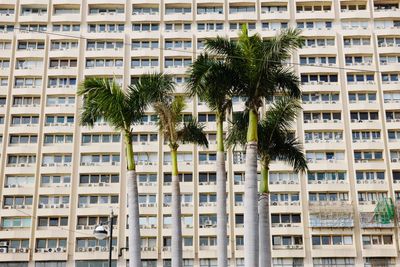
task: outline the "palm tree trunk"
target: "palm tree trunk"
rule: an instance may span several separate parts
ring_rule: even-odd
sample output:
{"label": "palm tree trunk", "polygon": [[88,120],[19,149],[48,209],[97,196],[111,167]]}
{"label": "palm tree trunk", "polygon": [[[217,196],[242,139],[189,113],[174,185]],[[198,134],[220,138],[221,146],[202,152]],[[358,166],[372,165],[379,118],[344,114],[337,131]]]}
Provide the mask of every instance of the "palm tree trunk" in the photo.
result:
{"label": "palm tree trunk", "polygon": [[249,123],[247,135],[246,154],[245,184],[244,193],[244,226],[245,224],[244,240],[245,267],[258,267],[259,260],[258,256],[259,252],[258,233],[259,229],[258,224],[258,201],[257,178],[257,144],[258,140],[257,131],[258,116],[256,110],[251,109],[249,112]]}
{"label": "palm tree trunk", "polygon": [[268,160],[262,159],[261,164],[261,172],[260,193],[260,197],[258,206],[259,218],[259,233],[260,237],[259,244],[259,267],[271,267],[271,262],[270,233],[269,207],[269,190],[268,186],[269,182],[269,165]]}
{"label": "palm tree trunk", "polygon": [[226,179],[225,156],[224,148],[223,131],[223,118],[219,113],[217,120],[217,163],[216,161],[217,169],[217,222],[217,243],[218,267],[227,267],[227,221],[226,198]]}
{"label": "palm tree trunk", "polygon": [[172,169],[172,198],[171,202],[172,210],[172,238],[171,242],[172,258],[172,267],[182,267],[183,262],[182,249],[182,236],[181,213],[181,204],[180,187],[178,174],[177,155],[177,151],[176,147],[171,149]]}
{"label": "palm tree trunk", "polygon": [[127,159],[127,184],[128,206],[128,210],[129,240],[129,267],[142,267],[141,258],[141,241],[140,234],[139,213],[138,192],[137,179],[134,160],[133,155],[132,140],[130,132],[125,134],[126,155]]}

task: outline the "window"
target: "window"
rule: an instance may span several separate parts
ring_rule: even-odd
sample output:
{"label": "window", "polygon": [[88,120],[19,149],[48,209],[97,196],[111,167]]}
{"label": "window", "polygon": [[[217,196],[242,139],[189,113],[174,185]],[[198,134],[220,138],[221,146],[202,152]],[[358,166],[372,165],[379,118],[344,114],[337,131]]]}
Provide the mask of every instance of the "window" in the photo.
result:
{"label": "window", "polygon": [[[102,224],[108,221],[110,217],[106,216],[78,216],[77,221],[77,229],[83,228],[84,229],[93,229],[100,224]],[[118,218],[114,216],[113,225],[117,225],[118,223]]]}
{"label": "window", "polygon": [[59,144],[72,143],[73,139],[73,138],[72,134],[45,134],[44,137],[44,143],[45,145],[54,144]]}
{"label": "window", "polygon": [[241,30],[245,24],[247,26],[248,30],[254,30],[256,29],[256,25],[255,23],[247,22],[242,22],[244,23],[240,22],[236,23],[237,22],[231,22],[229,25],[229,29],[232,30]]}
{"label": "window", "polygon": [[83,208],[87,206],[87,205],[91,206],[96,205],[101,205],[118,204],[119,202],[119,196],[117,195],[79,195],[78,198],[78,206],[79,208]]}
{"label": "window", "polygon": [[27,207],[25,206],[32,206],[32,196],[27,195],[23,196],[24,195],[18,196],[13,196],[4,196],[3,200],[3,207],[8,207],[12,208],[23,209]]}
{"label": "window", "polygon": [[53,24],[52,28],[54,32],[79,32],[80,30],[80,25],[78,24]]}
{"label": "window", "polygon": [[38,227],[43,228],[51,227],[68,226],[68,217],[39,217],[38,220]]}
{"label": "window", "polygon": [[[180,182],[191,182],[193,181],[193,177],[192,173],[180,173],[178,175]],[[172,181],[172,177],[171,173],[164,173],[164,185],[170,185]]]}
{"label": "window", "polygon": [[165,12],[166,15],[173,15],[173,14],[177,15],[182,14],[186,14],[191,13],[191,7],[173,7],[169,5],[166,5]]}
{"label": "window", "polygon": [[346,180],[346,172],[339,171],[335,172],[312,171],[311,172],[310,170],[307,174],[308,182],[309,184],[320,183],[336,183],[341,182]]}
{"label": "window", "polygon": [[100,14],[101,15],[115,15],[122,14],[124,13],[124,9],[123,6],[114,7],[110,7],[96,6],[89,5],[89,15],[96,15]]}
{"label": "window", "polygon": [[115,67],[119,68],[123,66],[123,59],[109,59],[111,58],[103,59],[92,59],[88,58],[90,59],[86,59],[86,65],[85,63],[86,68],[110,68]]}
{"label": "window", "polygon": [[131,61],[131,68],[155,68],[159,66],[159,62],[158,58],[132,58]]}
{"label": "window", "polygon": [[399,80],[399,73],[383,73],[381,74],[382,80],[382,82],[385,83],[390,83],[392,82],[397,83]]}
{"label": "window", "polygon": [[312,202],[325,202],[323,201],[330,202],[335,202],[339,201],[342,202],[346,202],[350,199],[349,198],[348,192],[309,192],[309,201]]}
{"label": "window", "polygon": [[393,236],[391,235],[362,235],[362,239],[363,245],[364,247],[376,245],[392,245],[393,243]]}
{"label": "window", "polygon": [[[47,31],[47,25],[39,24],[21,24],[20,29],[21,32],[27,32],[31,31],[36,32],[43,32]],[[0,29],[1,31],[1,27],[0,25]]]}
{"label": "window", "polygon": [[53,125],[60,126],[68,126],[73,124],[74,122],[74,116],[72,115],[46,115],[45,122],[45,126],[55,126]]}
{"label": "window", "polygon": [[[273,235],[272,237],[272,241],[273,249],[277,249],[280,247],[284,246],[285,248],[292,249],[298,249],[302,247],[301,245],[303,244],[302,236],[285,236]],[[296,245],[293,247],[291,247],[292,245]],[[291,246],[289,247],[287,247],[287,246]]]}
{"label": "window", "polygon": [[61,41],[55,40],[57,41],[51,41],[50,49],[53,51],[58,50],[66,50],[77,49],[78,45],[78,42],[74,41]]}
{"label": "window", "polygon": [[200,31],[220,31],[224,30],[224,24],[222,23],[197,23],[197,30]]}
{"label": "window", "polygon": [[313,266],[316,267],[339,267],[337,266],[346,267],[354,267],[355,265],[355,259],[353,258],[341,258],[336,257],[332,258],[313,258]]}
{"label": "window", "polygon": [[[9,24],[1,24],[0,27],[0,32],[5,33],[14,31],[14,26]],[[24,30],[26,28],[25,26]]]}
{"label": "window", "polygon": [[123,24],[89,24],[88,27],[88,32],[91,33],[98,33],[115,32],[123,32],[124,30],[125,25]]}
{"label": "window", "polygon": [[10,145],[13,144],[36,144],[37,142],[37,135],[33,135],[34,134],[30,135],[10,135]]}
{"label": "window", "polygon": [[332,22],[330,21],[307,21],[303,22],[297,22],[297,27],[301,29],[313,30],[318,29],[318,30],[327,29],[331,29],[332,27]]}
{"label": "window", "polygon": [[31,227],[31,218],[27,217],[3,217],[1,227],[4,228],[27,228]]}
{"label": "window", "polygon": [[164,48],[167,49],[190,49],[192,46],[192,41],[190,40],[182,40],[170,39],[166,39],[165,41]]}
{"label": "window", "polygon": [[69,203],[70,199],[68,195],[40,195],[39,198],[39,208],[67,208]]}
{"label": "window", "polygon": [[132,31],[159,31],[159,23],[144,23],[138,24],[134,23],[136,24],[132,24]]}
{"label": "window", "polygon": [[356,171],[356,175],[357,183],[366,182],[373,180],[379,180],[383,181],[385,178],[385,172],[383,171]]}
{"label": "window", "polygon": [[190,58],[172,58],[166,57],[164,61],[164,67],[167,68],[176,68],[187,67],[191,65],[192,63],[192,59]]}
{"label": "window", "polygon": [[231,14],[242,13],[250,13],[255,12],[255,6],[253,5],[242,5],[240,6],[230,5],[229,9],[229,13]]}
{"label": "window", "polygon": [[338,81],[338,75],[336,74],[301,74],[301,83],[304,84],[324,84],[337,83]]}
{"label": "window", "polygon": [[152,152],[148,153],[142,152],[136,152],[138,153],[134,153],[134,158],[137,165],[157,165],[158,161],[158,156],[157,152]]}
{"label": "window", "polygon": [[66,175],[42,175],[41,178],[41,185],[42,187],[61,186],[68,186],[70,185],[71,177],[69,174],[64,174]]}
{"label": "window", "polygon": [[120,141],[120,134],[102,134],[98,133],[100,134],[82,134],[82,144],[88,144],[107,143],[119,143]]}
{"label": "window", "polygon": [[202,14],[223,14],[223,7],[221,6],[202,6],[198,5],[197,8],[197,14],[201,15]]}
{"label": "window", "polygon": [[8,155],[8,165],[13,166],[21,166],[21,167],[26,165],[35,164],[36,162],[36,155],[32,154],[30,155],[26,155],[10,154],[12,155]]}
{"label": "window", "polygon": [[159,13],[159,9],[158,6],[150,6],[142,7],[138,5],[133,5],[133,15],[154,15]]}
{"label": "window", "polygon": [[72,154],[43,154],[42,162],[42,166],[46,167],[61,166],[71,166],[72,160]]}
{"label": "window", "polygon": [[132,50],[145,49],[158,49],[159,47],[159,41],[155,39],[143,40],[133,39],[131,43],[131,48]]}
{"label": "window", "polygon": [[81,157],[81,166],[104,165],[114,165],[118,166],[120,161],[120,155],[118,154],[82,154]]}
{"label": "window", "polygon": [[30,78],[16,77],[15,76],[14,88],[37,88],[41,86],[42,84],[42,79],[37,77]]}
{"label": "window", "polygon": [[323,113],[317,112],[311,112],[313,113],[308,112],[304,112],[303,115],[303,119],[304,123],[322,123],[320,122],[329,123],[336,123],[341,121],[341,113],[339,112],[321,112]]}
{"label": "window", "polygon": [[5,187],[18,187],[33,186],[35,180],[33,175],[6,175],[5,180]]}
{"label": "window", "polygon": [[49,88],[64,87],[68,88],[69,87],[73,87],[77,85],[77,81],[75,77],[62,77],[64,78],[49,77],[48,86]]}
{"label": "window", "polygon": [[35,261],[35,267],[66,267],[66,262],[60,261]]}
{"label": "window", "polygon": [[379,118],[378,112],[374,112],[370,111],[372,112],[351,112],[350,114],[351,122],[362,122],[369,121],[378,120]]}
{"label": "window", "polygon": [[106,184],[115,183],[119,183],[119,175],[117,174],[80,174],[80,186],[94,186],[92,185],[100,186]]}
{"label": "window", "polygon": [[360,191],[358,193],[358,200],[361,205],[364,204],[372,203],[372,204],[379,200],[383,198],[387,198],[387,192],[378,192],[370,191],[366,192]]}
{"label": "window", "polygon": [[38,16],[46,15],[47,14],[47,10],[46,8],[38,7],[30,7],[22,6],[21,11],[21,16],[37,15]]}
{"label": "window", "polygon": [[352,245],[353,243],[353,237],[348,235],[313,235],[312,238],[312,245],[315,246],[334,245]]}
{"label": "window", "polygon": [[318,46],[319,47],[334,46],[335,44],[335,39],[329,38],[325,39],[319,38],[316,39],[308,37],[305,42],[305,47],[310,48],[314,48]]}

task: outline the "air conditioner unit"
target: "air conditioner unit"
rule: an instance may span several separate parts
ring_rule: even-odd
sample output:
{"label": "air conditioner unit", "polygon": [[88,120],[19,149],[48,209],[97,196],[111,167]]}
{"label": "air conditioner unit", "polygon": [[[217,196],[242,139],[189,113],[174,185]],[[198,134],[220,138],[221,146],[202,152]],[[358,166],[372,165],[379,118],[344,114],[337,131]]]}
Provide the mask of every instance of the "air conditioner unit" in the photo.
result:
{"label": "air conditioner unit", "polygon": [[19,251],[19,253],[27,253],[28,252],[28,248],[20,248]]}
{"label": "air conditioner unit", "polygon": [[9,248],[8,251],[10,253],[17,253],[17,248]]}
{"label": "air conditioner unit", "polygon": [[103,247],[105,246],[101,247],[101,251],[104,251],[102,252],[107,251],[107,247]]}
{"label": "air conditioner unit", "polygon": [[89,252],[93,252],[94,250],[94,248],[92,247],[88,247],[87,251]]}
{"label": "air conditioner unit", "polygon": [[80,252],[86,252],[86,248],[84,247],[79,247],[78,250]]}
{"label": "air conditioner unit", "polygon": [[398,162],[398,158],[392,158],[391,161],[394,162]]}
{"label": "air conditioner unit", "polygon": [[7,241],[4,241],[0,242],[0,247],[8,247],[8,242]]}

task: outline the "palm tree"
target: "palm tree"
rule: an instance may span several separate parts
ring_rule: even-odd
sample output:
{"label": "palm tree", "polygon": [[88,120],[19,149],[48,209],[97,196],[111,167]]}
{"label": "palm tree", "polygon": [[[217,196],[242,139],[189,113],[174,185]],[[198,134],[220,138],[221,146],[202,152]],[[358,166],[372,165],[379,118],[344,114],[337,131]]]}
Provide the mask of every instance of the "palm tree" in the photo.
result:
{"label": "palm tree", "polygon": [[[260,237],[259,244],[260,251],[259,260],[259,266],[271,266],[270,234],[269,215],[269,167],[271,160],[275,159],[284,161],[293,166],[294,171],[299,172],[304,172],[307,168],[307,162],[300,143],[292,134],[290,130],[298,112],[301,108],[299,101],[295,99],[286,97],[282,97],[273,104],[268,110],[264,119],[258,123],[258,155],[261,165],[261,178],[259,191],[260,197],[258,205],[259,219],[259,233]],[[227,138],[227,142],[231,147],[237,143],[245,146],[248,115],[242,113],[234,117],[231,129]]]}
{"label": "palm tree", "polygon": [[173,96],[171,92],[169,92],[160,100],[154,103],[153,106],[156,113],[159,117],[159,126],[160,130],[169,144],[172,164],[172,198],[171,202],[172,210],[172,240],[171,244],[172,254],[172,267],[182,267],[183,262],[182,253],[182,236],[181,213],[181,202],[180,187],[178,173],[177,151],[179,147],[179,143],[192,143],[208,147],[208,142],[206,136],[203,131],[203,126],[193,119],[183,122],[182,112],[185,108],[184,98],[181,96]]}
{"label": "palm tree", "polygon": [[152,74],[148,75],[143,75],[137,83],[128,87],[127,90],[123,90],[115,81],[105,78],[86,78],[78,90],[78,95],[83,96],[84,98],[80,121],[81,125],[93,126],[97,119],[102,118],[123,135],[126,148],[127,172],[127,180],[129,239],[129,267],[141,267],[141,256],[140,237],[139,216],[138,193],[135,162],[133,157],[132,136],[132,125],[140,121],[145,110],[153,101],[157,101],[167,92],[173,90],[173,84],[169,77],[162,74]]}
{"label": "palm tree", "polygon": [[198,56],[197,60],[193,64],[189,70],[189,80],[187,86],[188,93],[193,97],[197,95],[200,99],[206,102],[210,108],[216,113],[217,129],[217,180],[217,244],[218,266],[225,267],[228,265],[227,256],[227,221],[226,198],[226,179],[225,154],[223,132],[223,122],[226,118],[226,114],[230,111],[232,106],[233,84],[235,75],[233,70],[229,69],[227,65],[206,53]]}
{"label": "palm tree", "polygon": [[300,31],[295,29],[286,29],[271,39],[263,40],[260,35],[256,34],[249,36],[246,26],[244,26],[239,36],[239,41],[231,41],[225,38],[219,37],[207,41],[205,48],[211,53],[215,54],[228,64],[234,69],[239,70],[239,75],[235,81],[235,88],[238,89],[238,95],[247,97],[246,106],[249,112],[249,118],[247,130],[245,182],[244,195],[244,222],[245,226],[244,241],[245,266],[257,267],[259,251],[258,246],[258,223],[257,170],[257,153],[259,110],[262,105],[264,100],[279,91],[295,97],[300,97],[299,80],[293,69],[285,65],[284,61],[290,58],[292,52],[303,45],[304,39],[300,37]]}

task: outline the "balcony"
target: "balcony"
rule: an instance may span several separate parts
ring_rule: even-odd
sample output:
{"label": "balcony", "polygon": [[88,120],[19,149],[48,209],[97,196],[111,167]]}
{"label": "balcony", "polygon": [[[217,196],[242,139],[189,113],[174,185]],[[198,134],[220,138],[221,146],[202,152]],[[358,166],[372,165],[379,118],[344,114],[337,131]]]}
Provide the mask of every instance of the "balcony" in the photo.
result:
{"label": "balcony", "polygon": [[322,11],[297,11],[295,16],[297,20],[305,20],[310,18],[317,19],[333,19],[335,16],[333,11],[331,10],[324,10]]}
{"label": "balcony", "polygon": [[20,23],[27,22],[47,22],[48,20],[48,13],[46,12],[40,12],[36,13],[32,13],[22,14],[18,17]]}
{"label": "balcony", "polygon": [[353,209],[352,205],[348,202],[342,201],[322,201],[318,202],[309,202],[310,214],[310,227],[317,228],[350,228],[354,227],[353,213]]}
{"label": "balcony", "polygon": [[394,223],[392,221],[388,223],[385,224],[379,221],[376,216],[375,212],[360,212],[360,227],[364,229],[371,228],[392,228],[394,227]]}
{"label": "balcony", "polygon": [[375,19],[380,18],[399,18],[400,16],[400,9],[397,7],[393,6],[389,8],[387,8],[375,6],[374,8],[373,15]]}
{"label": "balcony", "polygon": [[365,19],[369,19],[370,17],[370,11],[365,9],[366,10],[354,10],[342,9],[340,13],[340,18],[343,19],[358,19],[360,18]]}

